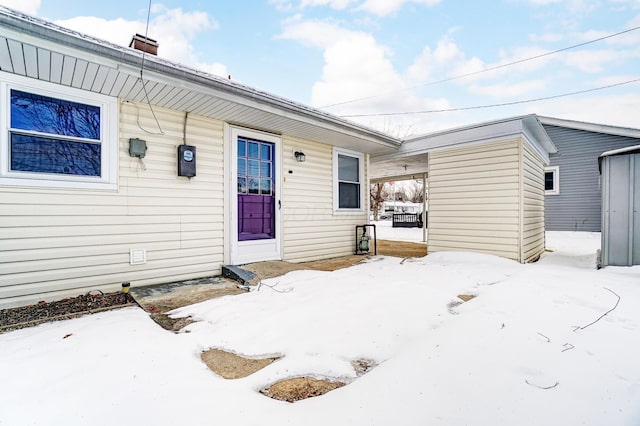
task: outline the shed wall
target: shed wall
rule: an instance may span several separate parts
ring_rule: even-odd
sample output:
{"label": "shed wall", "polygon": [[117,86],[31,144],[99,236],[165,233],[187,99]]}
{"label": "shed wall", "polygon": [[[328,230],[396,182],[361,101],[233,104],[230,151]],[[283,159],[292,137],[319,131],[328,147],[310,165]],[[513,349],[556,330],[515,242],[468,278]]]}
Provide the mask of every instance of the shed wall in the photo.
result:
{"label": "shed wall", "polygon": [[[365,168],[365,180],[362,184],[365,189],[365,205],[363,214],[333,214],[333,155],[332,146],[283,136],[283,162],[284,178],[282,198],[284,261],[300,262],[353,254],[355,245],[355,226],[367,223],[368,200],[366,188],[366,178],[367,172]],[[304,163],[298,163],[293,156],[295,150],[303,150],[307,158]]]}
{"label": "shed wall", "polygon": [[[191,179],[176,177],[176,147],[184,141],[184,114],[154,107],[164,135],[159,135],[157,126],[147,105],[122,103],[120,107],[119,166],[119,191],[89,191],[18,187],[0,187],[0,308],[80,294],[95,289],[109,291],[119,289],[123,280],[143,285],[219,274],[223,260],[223,122],[190,115],[186,127],[186,143],[197,146],[197,176]],[[133,137],[145,139],[149,148],[143,164],[128,155],[128,140]],[[146,248],[148,262],[144,265],[129,266],[129,252],[131,248]]]}
{"label": "shed wall", "polygon": [[603,158],[602,176],[603,180],[603,220],[602,243],[602,265],[624,266],[640,265],[640,154],[627,154],[607,157]]}
{"label": "shed wall", "polygon": [[520,193],[520,158],[522,142],[518,138],[461,148],[432,152],[429,156],[429,218],[428,251],[433,252],[449,250],[465,250],[492,254],[520,261],[520,248],[519,243],[521,206]]}
{"label": "shed wall", "polygon": [[603,152],[639,144],[637,139],[628,137],[612,135],[549,125],[543,125],[560,154],[550,158],[550,166],[559,166],[559,194],[545,196],[545,219],[546,229],[550,231],[588,231],[599,232],[601,228],[601,199],[600,178],[597,159]]}
{"label": "shed wall", "polygon": [[525,262],[536,261],[544,251],[545,247],[545,223],[544,219],[545,209],[544,180],[544,162],[539,158],[528,144],[523,142],[522,145],[523,154],[522,159],[522,190],[521,194],[522,200],[522,258]]}

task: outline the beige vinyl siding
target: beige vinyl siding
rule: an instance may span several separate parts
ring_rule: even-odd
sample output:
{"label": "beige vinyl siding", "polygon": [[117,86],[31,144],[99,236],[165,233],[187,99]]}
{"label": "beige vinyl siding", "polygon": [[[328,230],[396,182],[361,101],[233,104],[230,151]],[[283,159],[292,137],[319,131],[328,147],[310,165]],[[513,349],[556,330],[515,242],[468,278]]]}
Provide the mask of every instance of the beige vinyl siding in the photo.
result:
{"label": "beige vinyl siding", "polygon": [[[223,122],[189,115],[186,129],[186,143],[197,146],[197,176],[191,180],[177,176],[176,146],[183,143],[184,114],[160,108],[155,109],[163,134],[161,136],[147,104],[122,103],[120,107],[119,140],[119,179],[117,191],[96,191],[16,187],[0,187],[0,308],[84,293],[90,290],[112,291],[118,289],[123,281],[129,281],[136,286],[219,274],[223,258]],[[144,164],[128,155],[128,142],[134,136],[147,141],[148,149]],[[129,251],[132,247],[147,249],[147,265],[129,265]]]}
{"label": "beige vinyl siding", "polygon": [[[321,259],[353,254],[355,245],[355,226],[367,223],[367,213],[356,215],[333,214],[333,153],[331,145],[317,143],[283,136],[283,180],[282,203],[283,238],[283,255],[285,261],[298,262]],[[298,163],[292,154],[297,150],[302,150],[306,156],[305,163]],[[367,211],[366,170],[365,171],[365,180],[362,184],[365,190],[365,212]]]}
{"label": "beige vinyl siding", "polygon": [[429,156],[429,220],[428,249],[429,253],[440,251],[473,251],[501,256],[519,261],[520,205],[519,165],[520,149],[520,139],[507,140],[433,152]]}
{"label": "beige vinyl siding", "polygon": [[523,212],[522,217],[522,258],[524,262],[529,262],[537,260],[544,251],[545,247],[545,224],[544,211],[545,205],[544,182],[544,164],[534,152],[529,144],[523,142],[522,171],[522,208]]}

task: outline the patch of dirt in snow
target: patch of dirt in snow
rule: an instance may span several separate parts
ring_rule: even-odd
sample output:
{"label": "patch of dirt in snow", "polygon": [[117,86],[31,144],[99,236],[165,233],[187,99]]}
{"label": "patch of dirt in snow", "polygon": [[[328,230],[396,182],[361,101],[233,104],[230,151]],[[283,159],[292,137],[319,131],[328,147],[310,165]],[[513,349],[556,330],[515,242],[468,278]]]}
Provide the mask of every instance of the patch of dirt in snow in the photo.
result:
{"label": "patch of dirt in snow", "polygon": [[373,369],[377,364],[374,360],[362,358],[358,359],[352,361],[351,364],[355,371],[357,376],[359,377],[367,373]]}
{"label": "patch of dirt in snow", "polygon": [[280,381],[260,391],[261,393],[271,398],[282,401],[293,402],[322,395],[335,389],[345,386],[346,382],[334,381],[326,379],[318,379],[307,377],[297,377]]}
{"label": "patch of dirt in snow", "polygon": [[448,307],[449,312],[453,315],[458,315],[458,311],[457,313],[454,308],[476,297],[476,295],[468,294],[462,294],[457,296],[459,300],[454,300],[449,303],[447,307]]}
{"label": "patch of dirt in snow", "polygon": [[243,357],[230,352],[218,349],[210,349],[201,353],[201,358],[205,363],[213,372],[226,379],[236,379],[246,377],[269,365],[281,357],[259,358],[255,359]]}
{"label": "patch of dirt in snow", "polygon": [[176,333],[186,326],[195,322],[197,322],[190,317],[172,318],[166,314],[160,313],[153,313],[149,316],[159,325],[166,330],[176,332]]}

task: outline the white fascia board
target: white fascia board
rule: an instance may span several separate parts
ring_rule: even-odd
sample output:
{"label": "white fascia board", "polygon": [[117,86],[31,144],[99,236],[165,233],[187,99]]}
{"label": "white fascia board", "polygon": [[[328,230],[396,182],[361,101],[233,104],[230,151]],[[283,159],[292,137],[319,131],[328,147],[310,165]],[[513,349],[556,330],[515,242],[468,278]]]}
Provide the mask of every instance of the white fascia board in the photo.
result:
{"label": "white fascia board", "polygon": [[640,145],[635,145],[637,146],[632,146],[608,151],[603,153],[598,157],[602,158],[603,157],[619,155],[629,153],[635,153],[640,152]]}
{"label": "white fascia board", "polygon": [[523,116],[458,128],[421,136],[405,141],[398,152],[374,157],[374,161],[382,161],[406,157],[448,149],[477,145],[509,139],[523,137],[545,163],[549,163],[549,153],[556,153],[557,149],[546,133],[535,115]]}
{"label": "white fascia board", "polygon": [[609,125],[585,122],[557,118],[551,117],[539,116],[539,120],[543,124],[551,125],[559,127],[563,127],[593,132],[635,138],[640,138],[640,129]]}
{"label": "white fascia board", "polygon": [[488,143],[507,139],[520,137],[523,132],[523,129],[520,118],[464,127],[449,130],[432,134],[428,134],[411,139],[404,142],[397,153],[393,153],[375,157],[375,161],[382,161],[392,159],[405,157],[448,149]]}

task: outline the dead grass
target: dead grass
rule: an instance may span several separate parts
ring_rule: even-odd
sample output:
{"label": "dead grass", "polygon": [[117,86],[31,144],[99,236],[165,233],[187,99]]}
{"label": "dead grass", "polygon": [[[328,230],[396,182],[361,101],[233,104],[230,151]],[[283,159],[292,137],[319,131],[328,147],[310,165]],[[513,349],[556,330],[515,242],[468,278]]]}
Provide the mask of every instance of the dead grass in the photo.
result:
{"label": "dead grass", "polygon": [[335,389],[345,386],[345,383],[338,381],[334,381],[326,379],[318,379],[307,377],[298,377],[280,381],[262,390],[261,393],[274,399],[290,402],[290,403],[301,400],[322,395]]}
{"label": "dead grass", "polygon": [[457,296],[460,299],[464,302],[469,302],[467,301],[471,300],[476,297],[476,295],[470,294],[461,294]]}
{"label": "dead grass", "polygon": [[273,362],[279,359],[279,357],[273,357],[256,359],[243,357],[233,353],[218,349],[210,349],[201,353],[201,358],[205,363],[213,372],[226,379],[236,379],[246,377],[269,365]]}
{"label": "dead grass", "polygon": [[379,255],[385,255],[405,258],[412,257],[423,257],[427,255],[427,245],[420,243],[398,241],[378,240],[377,243],[377,250]]}

